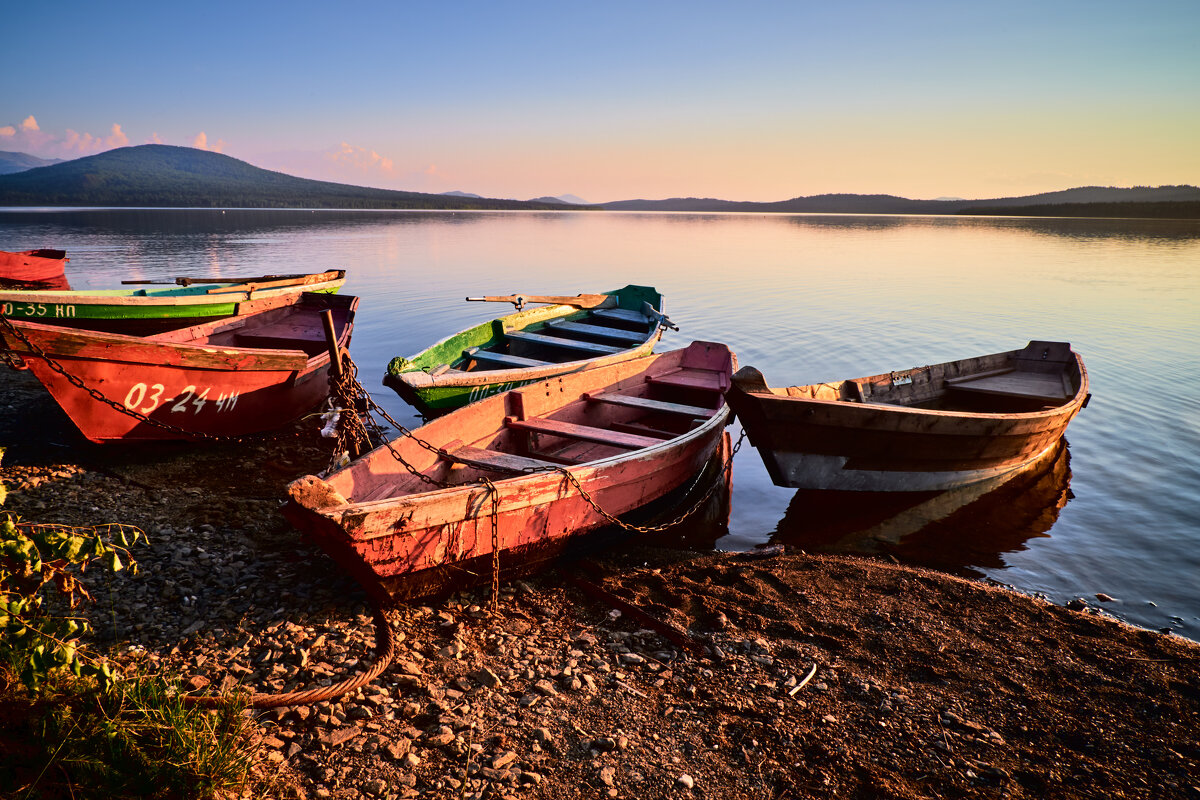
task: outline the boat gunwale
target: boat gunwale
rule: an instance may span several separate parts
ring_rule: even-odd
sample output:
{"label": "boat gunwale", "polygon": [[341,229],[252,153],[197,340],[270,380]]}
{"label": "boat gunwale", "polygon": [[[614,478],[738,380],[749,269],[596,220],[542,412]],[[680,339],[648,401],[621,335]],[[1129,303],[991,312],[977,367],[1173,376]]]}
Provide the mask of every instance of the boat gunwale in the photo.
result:
{"label": "boat gunwale", "polygon": [[[198,305],[227,306],[268,296],[285,295],[292,292],[327,293],[344,285],[345,277],[343,270],[333,270],[319,275],[341,272],[341,276],[313,283],[298,283],[290,285],[208,294],[206,287],[217,287],[223,284],[209,283],[194,283],[189,286],[176,286],[158,293],[133,294],[137,289],[123,290],[70,290],[0,289],[0,302],[95,306],[129,306],[133,309],[162,306],[194,306]],[[178,291],[182,289],[187,293],[169,294],[166,291]]]}
{"label": "boat gunwale", "polygon": [[[601,471],[648,456],[656,457],[665,451],[684,447],[693,440],[708,434],[712,428],[723,428],[732,412],[727,403],[702,424],[673,438],[657,444],[583,463],[551,467],[492,480],[493,485],[501,489],[515,487],[520,483],[555,475],[561,481],[563,470],[571,472],[582,485]],[[358,512],[369,513],[377,509],[416,501],[421,502],[433,496],[447,498],[459,494],[489,491],[477,481],[462,484],[377,499],[316,508],[304,506],[309,511],[331,519]],[[516,503],[501,494],[500,510],[510,510],[540,503],[532,501],[522,504]],[[381,532],[378,536],[392,536],[391,531]]]}
{"label": "boat gunwale", "polygon": [[[265,362],[261,365],[241,368],[266,371],[296,370],[303,373],[331,359],[327,348],[311,356],[300,347],[268,348],[195,342],[197,338],[243,327],[252,318],[273,311],[295,308],[303,303],[308,292],[297,293],[293,303],[241,316],[223,318],[145,336],[67,327],[18,319],[6,319],[17,331],[29,331],[52,340],[80,342],[79,349],[66,353],[61,346],[49,348],[39,344],[53,359],[101,361],[183,368],[184,365],[143,356],[157,351],[202,354],[201,360],[218,360],[223,357],[256,356]],[[344,345],[354,326],[353,318],[360,298],[353,295],[330,295],[318,292],[318,297],[336,297],[335,303],[343,304],[348,320],[338,338],[340,347]],[[101,355],[88,355],[83,350],[90,347],[115,348],[117,353],[142,353],[143,357],[116,356],[111,351]],[[188,368],[221,370],[229,368],[215,363],[211,365],[189,364]],[[191,338],[184,341],[174,341],[166,336],[177,336],[186,331],[191,333]],[[13,351],[30,358],[36,355],[20,350]]]}
{"label": "boat gunwale", "polygon": [[[641,343],[614,353],[569,361],[549,363],[545,366],[510,369],[498,369],[463,371],[433,375],[428,371],[439,366],[413,367],[394,373],[389,370],[384,377],[402,382],[415,391],[437,388],[459,388],[479,386],[515,381],[533,381],[627,360],[630,356],[644,350],[648,353],[661,340],[663,329],[661,322],[648,332]],[[449,334],[403,361],[413,364],[430,352],[446,346],[453,340],[476,331],[493,333],[496,321],[506,330],[511,327],[505,323],[519,317],[532,317],[514,330],[522,330],[531,325],[584,312],[589,310],[568,304],[555,304],[527,309],[492,318]],[[665,318],[662,308],[664,298],[661,293],[651,287],[630,285],[604,293],[619,307],[621,292],[632,289],[649,289],[658,296],[659,307],[654,309],[657,314]]]}
{"label": "boat gunwale", "polygon": [[[787,394],[788,389],[806,390],[811,387],[828,386],[830,382],[782,387],[767,386],[767,391],[745,388],[735,378],[731,379],[732,386],[745,395],[764,400],[817,405],[842,410],[857,408],[915,417],[947,417],[961,419],[1000,420],[1018,420],[1057,416],[1085,401],[1090,389],[1089,377],[1081,355],[1072,349],[1071,353],[1079,370],[1079,387],[1072,396],[1048,408],[1022,412],[980,412],[944,410],[868,401],[831,400]],[[868,380],[872,377],[884,377],[885,373],[879,376],[866,376],[847,380],[854,381]],[[944,362],[950,364],[959,362]]]}

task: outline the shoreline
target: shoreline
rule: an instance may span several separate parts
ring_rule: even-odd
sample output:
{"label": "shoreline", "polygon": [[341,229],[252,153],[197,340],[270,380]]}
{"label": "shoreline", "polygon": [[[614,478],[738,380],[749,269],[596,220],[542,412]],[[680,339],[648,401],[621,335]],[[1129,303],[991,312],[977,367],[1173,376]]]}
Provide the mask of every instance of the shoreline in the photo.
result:
{"label": "shoreline", "polygon": [[[1200,644],[1138,628],[1088,610],[1076,611],[985,582],[856,556],[720,554],[626,547],[597,560],[588,580],[707,644],[710,654],[698,657],[580,591],[556,571],[503,585],[498,615],[487,615],[485,590],[390,610],[397,658],[377,680],[340,700],[258,713],[263,761],[281,797],[413,797],[1013,797],[1195,798],[1200,796]],[[142,527],[150,541],[132,552],[142,569],[92,586],[96,648],[124,661],[177,672],[195,688],[240,682],[257,691],[281,691],[337,682],[374,663],[374,632],[365,594],[284,521],[277,510],[289,479],[324,466],[323,442],[304,429],[270,444],[109,448],[86,445],[30,375],[5,370],[0,379],[0,439],[9,449],[0,467],[10,497],[2,508],[28,520],[76,525],[122,522]]]}

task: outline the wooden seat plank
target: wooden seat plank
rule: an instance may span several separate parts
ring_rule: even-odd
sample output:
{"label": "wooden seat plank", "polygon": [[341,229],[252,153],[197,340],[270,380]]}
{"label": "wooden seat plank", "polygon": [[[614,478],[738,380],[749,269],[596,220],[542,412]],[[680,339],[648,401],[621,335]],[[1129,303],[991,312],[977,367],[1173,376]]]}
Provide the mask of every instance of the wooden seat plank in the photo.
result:
{"label": "wooden seat plank", "polygon": [[463,357],[481,362],[514,368],[547,366],[553,363],[524,357],[495,352],[479,348],[469,348],[463,351]]}
{"label": "wooden seat plank", "polygon": [[505,419],[506,427],[608,445],[628,449],[637,449],[660,444],[660,439],[554,420],[537,418],[520,420],[509,417]]}
{"label": "wooden seat plank", "polygon": [[567,339],[539,334],[535,334],[522,331],[508,331],[504,334],[510,339],[537,345],[541,345],[555,348],[566,349],[597,355],[605,355],[617,353],[626,348]]}
{"label": "wooden seat plank", "polygon": [[710,417],[717,413],[716,409],[707,408],[628,395],[614,393],[600,394],[592,394],[588,393],[583,395],[586,400],[658,412],[674,414],[690,417]]}
{"label": "wooden seat plank", "polygon": [[590,311],[590,317],[605,320],[610,320],[628,323],[635,323],[649,325],[651,320],[646,315],[639,311],[619,309],[594,309]]}
{"label": "wooden seat plank", "polygon": [[547,325],[559,331],[597,338],[626,343],[631,345],[639,344],[647,339],[648,335],[643,333],[597,325],[561,320],[548,322]]}
{"label": "wooden seat plank", "polygon": [[472,447],[458,447],[448,454],[450,458],[460,460],[468,465],[500,468],[515,471],[523,471],[529,469],[538,469],[557,466],[554,463],[539,459],[497,451]]}
{"label": "wooden seat plank", "polygon": [[949,386],[954,390],[1000,396],[1027,398],[1061,402],[1071,396],[1064,390],[1064,382],[1060,373],[1009,372],[1004,374],[995,374],[979,377],[972,380],[957,380]]}
{"label": "wooden seat plank", "polygon": [[724,374],[705,370],[681,370],[655,375],[648,376],[647,381],[653,384],[711,392],[724,393],[729,387],[728,380]]}

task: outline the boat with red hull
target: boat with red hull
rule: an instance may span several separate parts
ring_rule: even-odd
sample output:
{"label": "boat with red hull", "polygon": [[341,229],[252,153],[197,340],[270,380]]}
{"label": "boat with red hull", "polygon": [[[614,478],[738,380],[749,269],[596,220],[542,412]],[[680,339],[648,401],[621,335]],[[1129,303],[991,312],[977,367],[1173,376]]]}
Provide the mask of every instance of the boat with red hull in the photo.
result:
{"label": "boat with red hull", "polygon": [[[612,523],[602,511],[615,516],[639,509],[681,487],[701,472],[720,444],[729,413],[723,398],[737,359],[725,345],[697,341],[686,348],[540,381],[456,410],[413,431],[413,435],[380,447],[322,478],[310,475],[292,482],[284,514],[383,602],[429,595],[449,587],[487,581],[493,573],[493,552],[504,577],[526,572],[561,552],[574,537]],[[496,490],[495,504],[489,487],[481,481],[488,478]]]}
{"label": "boat with red hull", "polygon": [[338,347],[349,346],[358,297],[315,293],[297,293],[282,304],[259,312],[142,336],[89,331],[13,320],[0,320],[0,340],[6,350],[22,359],[86,438],[92,441],[184,439],[251,434],[287,426],[327,398],[330,357],[322,317],[325,310],[331,313]]}
{"label": "boat with red hull", "polygon": [[1090,382],[1082,359],[1068,343],[1035,341],[1020,349],[845,381],[770,389],[760,371],[747,365],[734,376],[728,400],[777,485],[793,488],[856,491],[939,491],[965,486],[1009,473],[1035,461],[1061,439],[1069,422],[1088,403]]}
{"label": "boat with red hull", "polygon": [[62,281],[65,277],[65,264],[68,260],[65,251],[53,249],[36,249],[27,251],[16,252],[0,251],[0,282],[10,282],[22,284],[52,284]]}

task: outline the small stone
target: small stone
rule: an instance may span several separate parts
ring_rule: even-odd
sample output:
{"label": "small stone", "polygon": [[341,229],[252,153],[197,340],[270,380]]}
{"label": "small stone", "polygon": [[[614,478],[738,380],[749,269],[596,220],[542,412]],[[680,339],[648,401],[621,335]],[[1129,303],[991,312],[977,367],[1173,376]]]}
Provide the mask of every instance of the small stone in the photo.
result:
{"label": "small stone", "polygon": [[484,668],[470,675],[477,683],[488,688],[495,689],[500,689],[502,686],[502,682],[499,676],[490,669]]}
{"label": "small stone", "polygon": [[625,653],[620,656],[620,662],[624,665],[640,665],[645,663],[646,659],[641,655],[634,653]]}
{"label": "small stone", "polygon": [[603,766],[599,772],[599,780],[605,785],[610,787],[615,785],[616,771],[614,767],[610,766]]}
{"label": "small stone", "polygon": [[492,760],[491,767],[498,770],[503,768],[514,762],[518,757],[516,752],[510,750],[501,754]]}
{"label": "small stone", "polygon": [[543,679],[538,681],[534,685],[534,689],[541,694],[545,696],[554,696],[559,693],[552,683],[548,680]]}
{"label": "small stone", "polygon": [[1115,601],[1113,597],[1101,592],[1102,593],[1096,593],[1095,596],[1098,601],[1107,603]]}
{"label": "small stone", "polygon": [[695,783],[694,779],[688,774],[684,773],[678,777],[676,783],[685,789],[690,791],[694,787]]}
{"label": "small stone", "polygon": [[401,761],[402,766],[410,769],[419,766],[422,762],[421,758],[411,752],[405,754]]}

